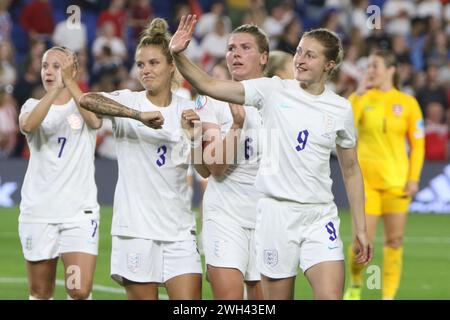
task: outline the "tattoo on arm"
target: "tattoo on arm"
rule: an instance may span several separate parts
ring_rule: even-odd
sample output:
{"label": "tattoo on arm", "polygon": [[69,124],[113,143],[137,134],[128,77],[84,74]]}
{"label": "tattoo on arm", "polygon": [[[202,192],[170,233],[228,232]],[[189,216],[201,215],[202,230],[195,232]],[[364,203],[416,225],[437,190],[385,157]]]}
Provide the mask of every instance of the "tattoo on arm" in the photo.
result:
{"label": "tattoo on arm", "polygon": [[97,114],[103,115],[107,115],[117,117],[121,117],[132,118],[140,121],[140,116],[141,112],[137,110],[127,107],[111,99],[98,94],[93,93],[89,93],[82,96],[80,100],[80,104],[83,108],[93,112]]}

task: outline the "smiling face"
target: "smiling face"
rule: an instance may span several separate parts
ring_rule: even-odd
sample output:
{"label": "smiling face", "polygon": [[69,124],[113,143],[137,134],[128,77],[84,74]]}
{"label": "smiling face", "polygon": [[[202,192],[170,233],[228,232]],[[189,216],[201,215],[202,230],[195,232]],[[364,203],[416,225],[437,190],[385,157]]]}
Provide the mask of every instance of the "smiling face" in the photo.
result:
{"label": "smiling face", "polygon": [[172,78],[174,74],[175,68],[174,64],[168,62],[160,47],[153,45],[143,46],[138,49],[136,53],[135,60],[138,71],[139,80],[142,86],[151,94],[155,94],[166,90],[170,91]]}
{"label": "smiling face", "polygon": [[324,51],[325,49],[319,41],[311,37],[303,37],[300,41],[293,60],[294,62],[294,76],[296,80],[309,85],[322,82],[324,83],[328,74],[333,68],[335,65],[335,61],[327,61]]}
{"label": "smiling face", "polygon": [[261,77],[263,72],[264,65],[266,65],[268,60],[268,56],[266,52],[260,54],[259,48],[254,36],[248,33],[242,33],[233,33],[228,40],[228,48],[226,58],[228,69],[234,80],[239,81],[254,78]]}

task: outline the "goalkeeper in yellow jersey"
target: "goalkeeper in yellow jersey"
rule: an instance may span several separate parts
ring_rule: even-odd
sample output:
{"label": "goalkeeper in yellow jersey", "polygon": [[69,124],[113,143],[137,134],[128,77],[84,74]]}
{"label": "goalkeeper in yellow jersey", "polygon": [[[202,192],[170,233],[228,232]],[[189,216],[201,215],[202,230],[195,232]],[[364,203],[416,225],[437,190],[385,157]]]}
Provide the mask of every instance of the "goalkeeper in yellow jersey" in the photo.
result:
{"label": "goalkeeper in yellow jersey", "polygon": [[[384,237],[382,291],[383,300],[393,299],[399,286],[402,267],[403,245],[403,240],[408,208],[411,199],[418,190],[418,185],[424,159],[424,140],[423,117],[419,106],[415,98],[399,91],[396,84],[397,77],[395,56],[388,51],[380,50],[370,55],[368,64],[367,73],[357,91],[349,97],[354,111],[355,125],[358,131],[358,156],[364,179],[365,189],[365,205],[366,217],[369,240],[373,243],[376,233],[377,224],[381,216],[384,221]],[[353,249],[349,247],[349,257],[351,276],[351,283],[345,294],[344,299],[357,300],[361,299],[361,289],[363,282],[363,265],[356,264],[353,258],[355,254]]]}

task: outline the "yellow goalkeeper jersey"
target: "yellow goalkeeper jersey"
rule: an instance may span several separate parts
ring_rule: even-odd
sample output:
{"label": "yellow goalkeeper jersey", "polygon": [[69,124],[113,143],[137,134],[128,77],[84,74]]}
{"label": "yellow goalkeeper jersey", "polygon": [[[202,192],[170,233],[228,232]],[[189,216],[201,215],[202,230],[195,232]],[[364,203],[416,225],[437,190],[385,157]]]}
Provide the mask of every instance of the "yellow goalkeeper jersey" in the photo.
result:
{"label": "yellow goalkeeper jersey", "polygon": [[419,181],[424,159],[424,133],[422,112],[415,98],[395,89],[384,92],[375,89],[371,89],[361,96],[352,94],[349,98],[353,108],[356,127],[358,131],[358,156],[366,186],[376,189],[387,189],[395,187],[404,187],[407,181]]}

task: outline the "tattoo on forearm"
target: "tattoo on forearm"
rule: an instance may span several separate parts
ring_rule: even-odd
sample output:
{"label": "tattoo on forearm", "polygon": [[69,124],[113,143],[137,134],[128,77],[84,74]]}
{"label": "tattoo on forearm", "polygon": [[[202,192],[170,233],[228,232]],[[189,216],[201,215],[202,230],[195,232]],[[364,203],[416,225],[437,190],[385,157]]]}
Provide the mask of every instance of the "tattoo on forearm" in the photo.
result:
{"label": "tattoo on forearm", "polygon": [[92,93],[84,96],[80,103],[83,108],[93,112],[97,114],[104,115],[119,117],[125,117],[132,118],[138,120],[140,119],[140,111],[127,107],[109,98],[103,96],[99,94]]}

